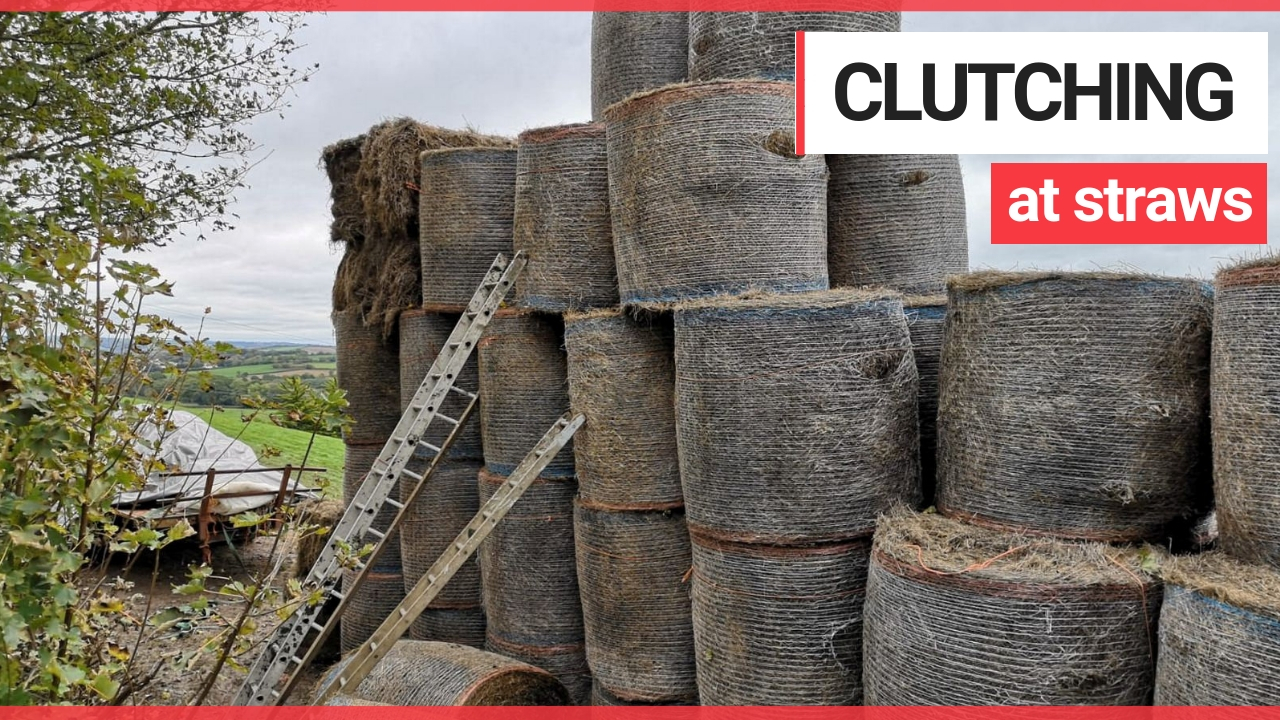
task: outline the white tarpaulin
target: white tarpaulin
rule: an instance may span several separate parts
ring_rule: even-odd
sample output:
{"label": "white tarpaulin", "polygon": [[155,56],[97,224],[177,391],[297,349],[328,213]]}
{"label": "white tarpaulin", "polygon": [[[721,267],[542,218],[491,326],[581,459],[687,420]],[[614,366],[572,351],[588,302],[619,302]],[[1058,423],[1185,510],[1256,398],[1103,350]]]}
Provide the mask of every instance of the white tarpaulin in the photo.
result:
{"label": "white tarpaulin", "polygon": [[[262,468],[255,453],[248,445],[225,435],[194,414],[183,411],[171,411],[166,426],[147,424],[140,428],[139,434],[148,445],[146,453],[156,452],[156,458],[166,466],[167,472],[202,473],[193,476],[164,477],[162,473],[153,474],[141,490],[121,493],[113,504],[116,508],[127,509],[134,507],[165,506],[181,511],[198,510],[207,479],[204,473],[210,469],[221,471],[214,479],[212,511],[221,515],[231,515],[244,512],[270,504],[279,490],[283,475],[279,472],[229,473],[225,471]],[[217,497],[223,495],[259,492],[264,494],[244,497]]]}

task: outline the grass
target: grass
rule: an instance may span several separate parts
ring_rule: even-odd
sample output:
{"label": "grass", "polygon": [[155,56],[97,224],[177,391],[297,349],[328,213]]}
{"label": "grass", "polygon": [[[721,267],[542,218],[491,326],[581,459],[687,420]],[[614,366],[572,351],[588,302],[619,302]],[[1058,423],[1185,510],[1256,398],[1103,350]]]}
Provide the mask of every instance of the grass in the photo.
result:
{"label": "grass", "polygon": [[243,374],[266,374],[274,372],[274,365],[270,363],[260,364],[217,368],[209,371],[211,375],[230,377],[236,377]]}
{"label": "grass", "polygon": [[[289,464],[300,466],[312,436],[308,433],[275,425],[263,411],[250,422],[245,423],[244,418],[251,416],[255,411],[245,408],[228,408],[214,412],[209,408],[183,406],[182,409],[196,414],[224,434],[248,444],[259,456],[259,461],[269,468]],[[342,472],[346,449],[341,439],[317,435],[306,462],[309,467],[324,467],[328,471],[322,475],[329,483],[329,497],[342,497]],[[279,456],[266,457],[264,452],[268,447],[281,451]],[[304,484],[309,479],[316,480],[314,473],[303,476]]]}

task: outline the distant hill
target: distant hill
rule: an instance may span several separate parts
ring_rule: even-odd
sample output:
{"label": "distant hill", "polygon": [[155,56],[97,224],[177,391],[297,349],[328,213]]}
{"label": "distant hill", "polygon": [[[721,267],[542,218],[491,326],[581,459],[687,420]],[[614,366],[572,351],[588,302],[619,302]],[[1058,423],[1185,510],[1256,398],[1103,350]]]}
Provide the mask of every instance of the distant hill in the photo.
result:
{"label": "distant hill", "polygon": [[230,340],[225,342],[243,350],[285,349],[293,349],[315,354],[332,354],[336,349],[331,345],[312,345],[300,343],[269,341],[254,341]]}

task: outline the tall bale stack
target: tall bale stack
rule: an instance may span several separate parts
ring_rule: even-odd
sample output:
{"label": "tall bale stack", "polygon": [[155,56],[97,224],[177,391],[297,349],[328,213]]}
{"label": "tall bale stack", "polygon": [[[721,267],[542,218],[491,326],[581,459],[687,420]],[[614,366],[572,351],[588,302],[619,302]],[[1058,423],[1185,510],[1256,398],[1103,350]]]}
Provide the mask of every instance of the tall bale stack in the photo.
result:
{"label": "tall bale stack", "polygon": [[[571,446],[562,450],[479,549],[487,624],[486,648],[546,669],[562,681],[577,704],[586,702],[590,689],[576,571],[573,529],[573,499],[577,491]],[[521,309],[497,310],[478,346],[482,433],[486,467],[479,472],[479,496],[483,505],[569,406],[562,320],[558,316],[542,315]]]}
{"label": "tall bale stack", "polygon": [[[900,12],[690,12],[689,17],[689,43],[688,58],[690,79],[696,80],[756,78],[792,81],[795,77],[795,35],[797,31],[820,32],[862,32],[866,31],[895,32],[900,29]],[[887,4],[868,1],[864,5],[869,9]]]}
{"label": "tall bale stack", "polygon": [[[358,686],[348,691],[356,696],[356,702],[343,704],[383,704],[391,706],[456,706],[563,705],[569,701],[564,687],[546,671],[512,659],[473,648],[445,643],[399,640]],[[332,672],[324,684],[335,681]]]}
{"label": "tall bale stack", "polygon": [[1280,705],[1280,573],[1272,567],[1245,565],[1222,553],[1182,557],[1166,562],[1161,572],[1166,582],[1163,608],[1161,612],[1155,696],[1156,705],[1220,706],[1225,705]]}
{"label": "tall bale stack", "polygon": [[1229,553],[1248,562],[1280,566],[1280,259],[1272,257],[1237,265],[1218,273],[1214,315],[1212,365],[1212,419],[1215,495],[1221,547]]}
{"label": "tall bale stack", "polygon": [[904,310],[911,338],[913,353],[919,378],[918,406],[919,410],[920,453],[923,506],[933,505],[936,487],[936,424],[938,401],[938,387],[939,365],[946,312],[946,295],[931,296],[911,296],[904,298]]}
{"label": "tall bale stack", "polygon": [[594,12],[592,18],[591,71],[592,77],[592,117],[599,121],[605,108],[634,94],[685,81],[688,73],[688,14],[683,12]]}
{"label": "tall bale stack", "polygon": [[469,147],[428,151],[421,154],[419,234],[422,264],[422,300],[426,308],[438,312],[461,312],[468,304],[497,254],[511,254],[516,160],[515,147]]}
{"label": "tall bale stack", "polygon": [[[550,426],[569,409],[567,385],[567,362],[563,346],[563,321],[558,316],[542,315],[526,310],[505,308],[495,312],[486,332],[477,345],[484,458],[489,471],[500,474],[510,474],[542,437]],[[552,477],[574,477],[574,464],[571,444],[560,452],[542,474]]]}
{"label": "tall bale stack", "polygon": [[331,145],[322,153],[322,162],[330,179],[334,221],[331,227],[331,241],[345,244],[345,252],[336,275],[333,290],[333,306],[336,311],[353,310],[367,324],[380,330],[383,338],[393,338],[400,311],[421,305],[418,211],[419,168],[415,157],[423,150],[451,147],[511,144],[508,139],[434,127],[400,117],[375,126],[363,135]]}
{"label": "tall bale stack", "polygon": [[[399,394],[401,411],[406,409],[425,378],[460,318],[459,314],[444,314],[421,310],[410,310],[402,314],[399,326]],[[471,419],[463,428],[450,451],[449,458],[457,460],[483,460],[479,412],[474,412]],[[479,387],[479,375],[476,361],[469,361],[460,372],[454,382],[454,387],[471,392],[477,392]],[[439,412],[451,418],[459,418],[468,404],[466,397],[457,393],[450,393],[441,404]],[[453,428],[444,421],[434,421],[422,439],[439,448]]]}
{"label": "tall bale stack", "polygon": [[[475,481],[482,464],[475,461],[449,460],[441,463],[422,488],[414,502],[406,505],[406,515],[399,530],[405,592],[411,590],[455,540],[479,509],[479,496]],[[464,564],[450,582],[422,613],[411,628],[412,638],[484,647],[485,616],[482,603],[481,578],[478,559],[474,557]],[[416,483],[409,478],[403,478],[400,487],[401,500],[406,502]],[[416,463],[419,472],[425,469],[426,460]]]}
{"label": "tall bale stack", "polygon": [[691,562],[690,543],[684,517],[675,428],[673,334],[670,316],[654,316],[640,321],[615,308],[565,316],[571,407],[587,419],[574,441],[580,493],[575,510],[577,569],[583,609],[587,655],[598,693],[617,700],[609,704],[688,704],[698,702],[690,600],[685,577]]}
{"label": "tall bale stack", "polygon": [[[480,556],[487,624],[486,649],[544,668],[564,683],[575,703],[584,704],[590,692],[590,676],[585,656],[583,623],[575,561],[573,507],[576,484],[572,478],[542,478],[538,478],[480,548]],[[481,469],[479,479],[481,503],[486,502],[508,477]]]}
{"label": "tall bale stack", "polygon": [[336,373],[338,386],[345,390],[348,406],[345,412],[353,424],[344,431],[344,439],[350,445],[383,444],[399,422],[399,362],[396,346],[383,342],[380,329],[367,326],[356,310],[334,311],[331,317],[335,330]]}
{"label": "tall bale stack", "polygon": [[618,294],[609,209],[607,158],[605,132],[603,124],[579,124],[529,130],[519,136],[515,185],[514,250],[525,252],[528,264],[515,285],[516,305],[545,312],[617,306]]}
{"label": "tall bale stack", "polygon": [[[383,550],[378,559],[370,568],[361,587],[350,597],[340,625],[340,646],[343,653],[350,652],[361,646],[390,614],[405,595],[405,589],[399,535],[395,533],[388,536]],[[349,506],[358,491],[367,478],[367,474],[381,452],[383,445],[353,445],[347,444],[344,471],[344,503]],[[372,528],[385,531],[394,519],[397,511],[388,505],[373,521]],[[352,588],[357,574],[354,570],[344,570],[342,583],[345,588]]]}
{"label": "tall bale stack", "polygon": [[676,412],[681,474],[693,547],[692,601],[699,693],[705,705],[855,703],[860,701],[861,604],[870,536],[878,514],[894,504],[919,502],[917,403],[918,378],[900,297],[882,292],[846,291],[694,301],[675,309]]}
{"label": "tall bale stack", "polygon": [[1159,581],[1144,572],[1144,561],[1159,550],[1144,551],[1007,534],[965,524],[937,515],[898,512],[882,519],[875,537],[866,587],[864,679],[867,705],[1149,705],[1155,681],[1156,627],[1161,591]]}
{"label": "tall bale stack", "polygon": [[1062,537],[1108,541],[1161,540],[1195,519],[1210,493],[1208,470],[1208,386],[1211,291],[1199,281],[1106,273],[1014,273],[984,272],[951,279],[941,366],[938,420],[938,510],[950,516],[1009,529]]}
{"label": "tall bale stack", "polygon": [[794,88],[791,84],[759,81],[720,81],[674,86],[631,97],[605,110],[613,236],[621,302],[657,310],[669,302],[756,289],[787,293],[828,288],[826,245],[826,165],[821,155],[796,156],[794,149]]}
{"label": "tall bale stack", "polygon": [[968,250],[965,197],[960,165],[957,155],[834,155],[826,157],[830,172],[828,198],[828,264],[832,287],[885,286],[907,293],[943,293],[947,276],[968,271]]}

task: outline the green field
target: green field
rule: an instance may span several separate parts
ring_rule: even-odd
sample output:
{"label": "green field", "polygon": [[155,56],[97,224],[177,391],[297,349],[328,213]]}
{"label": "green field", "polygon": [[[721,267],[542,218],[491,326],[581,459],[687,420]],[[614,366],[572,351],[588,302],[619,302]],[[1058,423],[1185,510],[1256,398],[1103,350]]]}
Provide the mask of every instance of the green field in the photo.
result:
{"label": "green field", "polygon": [[209,371],[211,375],[230,377],[236,377],[243,374],[266,374],[274,372],[275,368],[272,363],[217,368]]}
{"label": "green field", "polygon": [[[254,411],[246,408],[227,408],[215,412],[208,408],[183,406],[182,409],[196,414],[224,434],[247,443],[259,456],[259,461],[270,468],[289,464],[301,466],[311,435],[302,431],[280,427],[272,423],[265,412],[260,413],[249,423],[244,422],[245,417],[252,415]],[[340,498],[345,447],[341,439],[317,435],[306,461],[307,466],[327,468],[327,472],[323,475],[330,483],[330,495]],[[274,457],[264,457],[264,450],[267,446],[279,450],[281,455]],[[308,477],[316,478],[309,474],[302,477],[305,484]]]}

